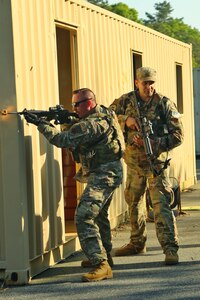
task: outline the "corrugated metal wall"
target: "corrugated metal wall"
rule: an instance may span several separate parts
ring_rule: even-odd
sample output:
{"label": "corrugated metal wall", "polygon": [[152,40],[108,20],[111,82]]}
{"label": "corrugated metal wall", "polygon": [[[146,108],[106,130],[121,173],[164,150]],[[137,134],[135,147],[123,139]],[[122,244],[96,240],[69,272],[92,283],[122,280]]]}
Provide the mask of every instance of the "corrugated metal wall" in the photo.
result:
{"label": "corrugated metal wall", "polygon": [[[183,123],[185,128],[188,128],[188,121],[190,124],[190,130],[185,130],[185,141],[182,146],[174,150],[175,158],[172,163],[172,175],[176,176],[181,183],[182,187],[186,187],[194,182],[195,171],[194,152],[194,137],[190,132],[194,132],[193,121],[193,94],[192,69],[191,61],[192,49],[191,45],[185,44],[138,24],[101,9],[84,1],[59,1],[54,0],[55,14],[55,19],[78,25],[77,36],[78,34],[78,57],[80,74],[79,78],[80,86],[87,86],[94,90],[98,96],[99,102],[108,105],[116,98],[122,94],[131,90],[133,86],[131,59],[132,50],[142,54],[143,65],[149,65],[157,70],[158,74],[158,80],[156,85],[156,89],[167,96],[172,100],[177,102],[176,70],[176,64],[181,65],[183,78]],[[186,150],[188,142],[192,147]]]}
{"label": "corrugated metal wall", "polygon": [[[7,11],[9,15],[5,20],[6,27],[0,29],[2,43],[6,39],[9,51],[0,52],[2,61],[14,61],[8,73],[7,64],[3,63],[3,72],[7,75],[7,84],[3,87],[0,81],[0,89],[6,90],[4,94],[0,91],[0,98],[1,108],[6,108],[10,111],[28,109],[32,108],[45,110],[59,103],[59,92],[56,38],[56,26],[70,31],[70,35],[72,66],[72,88],[88,87],[95,91],[100,104],[108,105],[123,93],[130,91],[133,87],[132,55],[133,51],[141,54],[143,64],[156,68],[158,72],[157,90],[165,94],[176,102],[176,63],[181,64],[183,73],[183,102],[184,106],[183,121],[185,129],[185,143],[174,151],[174,156],[171,173],[177,177],[183,187],[193,185],[195,178],[193,111],[193,101],[191,68],[191,46],[174,40],[138,24],[125,19],[81,0],[68,1],[64,0],[2,0],[0,4],[0,13],[2,17]],[[13,282],[15,270],[22,274],[15,283],[26,281],[25,273],[30,271],[32,276],[78,248],[77,240],[72,238],[65,249],[66,242],[64,212],[61,151],[47,143],[34,126],[28,126],[25,122],[15,115],[11,115],[1,120],[1,167],[0,178],[4,191],[1,196],[1,202],[4,212],[1,211],[1,232],[0,238],[6,247],[0,246],[0,269],[5,269]],[[11,229],[5,230],[7,224],[5,218],[10,212],[9,206],[13,205],[13,198],[15,204],[11,216],[17,219],[16,224],[24,228],[15,235],[23,240],[24,257],[17,265],[11,253],[14,247],[19,256],[22,244],[15,247],[15,239],[11,233]],[[125,175],[123,185],[116,191],[110,210],[110,217],[113,228],[127,211],[123,196],[125,181]],[[9,164],[9,172],[6,167],[5,160],[11,152],[13,156]],[[79,195],[83,187],[78,184],[77,189]],[[11,186],[15,196],[8,193]],[[71,100],[67,99],[66,108]],[[10,250],[10,256],[5,256]],[[15,217],[14,210],[18,212]],[[7,234],[11,235],[9,241]],[[17,185],[22,188],[17,190]]]}
{"label": "corrugated metal wall", "polygon": [[194,90],[194,112],[195,130],[195,136],[196,154],[198,156],[200,156],[200,68],[195,68],[194,70],[193,68],[193,72]]}
{"label": "corrugated metal wall", "polygon": [[[23,127],[18,118],[5,117],[7,118],[0,117],[0,184],[1,188],[0,199],[0,224],[0,278],[12,273],[12,279],[20,281],[25,278],[25,282],[29,277],[29,253],[28,234],[27,211],[27,198],[26,200],[27,191],[25,171],[25,153]],[[0,6],[0,18],[1,22],[0,31],[0,83],[0,104],[1,108],[15,109],[17,100],[16,97],[15,74],[14,58],[13,39],[12,24],[11,7],[9,1],[1,1]],[[19,270],[16,274],[15,270]],[[5,269],[7,273],[5,275]]]}

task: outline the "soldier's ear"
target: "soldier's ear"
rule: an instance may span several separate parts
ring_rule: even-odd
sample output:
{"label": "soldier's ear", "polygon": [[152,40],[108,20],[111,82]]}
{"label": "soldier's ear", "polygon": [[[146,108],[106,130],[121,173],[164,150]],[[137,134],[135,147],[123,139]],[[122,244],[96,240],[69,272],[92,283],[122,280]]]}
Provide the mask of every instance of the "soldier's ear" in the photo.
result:
{"label": "soldier's ear", "polygon": [[95,107],[96,105],[94,101],[94,99],[90,99],[86,102],[88,103],[88,107],[92,108],[91,109]]}
{"label": "soldier's ear", "polygon": [[138,80],[136,78],[135,83],[135,85],[138,89]]}

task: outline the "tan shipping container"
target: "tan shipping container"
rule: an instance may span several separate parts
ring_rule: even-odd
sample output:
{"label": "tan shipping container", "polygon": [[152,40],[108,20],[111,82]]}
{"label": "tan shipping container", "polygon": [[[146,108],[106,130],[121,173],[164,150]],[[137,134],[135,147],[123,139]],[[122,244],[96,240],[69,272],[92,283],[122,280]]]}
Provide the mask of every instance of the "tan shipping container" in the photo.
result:
{"label": "tan shipping container", "polygon": [[[156,89],[176,102],[181,113],[185,130],[185,142],[175,150],[171,166],[171,175],[177,178],[182,188],[188,187],[196,182],[194,135],[193,89],[192,76],[192,46],[168,37],[148,28],[81,0],[0,0],[0,67],[0,109],[7,109],[8,112],[21,111],[25,108],[45,110],[60,103],[67,109],[71,109],[71,100],[72,90],[81,87],[88,87],[94,91],[100,104],[108,105],[121,94],[131,91],[134,86],[134,76],[136,68],[142,65],[155,68],[159,74]],[[76,167],[66,151],[62,151],[48,144],[34,126],[28,126],[22,116],[10,114],[5,116],[0,116],[0,181],[1,185],[0,206],[0,277],[6,278],[10,284],[23,284],[28,282],[30,278],[69,255],[80,248],[73,222],[73,218],[77,200],[84,187],[74,182],[73,177]],[[126,217],[127,209],[123,195],[125,176],[123,182],[116,192],[110,210],[110,218],[112,229]],[[127,170],[124,165],[124,175]]]}

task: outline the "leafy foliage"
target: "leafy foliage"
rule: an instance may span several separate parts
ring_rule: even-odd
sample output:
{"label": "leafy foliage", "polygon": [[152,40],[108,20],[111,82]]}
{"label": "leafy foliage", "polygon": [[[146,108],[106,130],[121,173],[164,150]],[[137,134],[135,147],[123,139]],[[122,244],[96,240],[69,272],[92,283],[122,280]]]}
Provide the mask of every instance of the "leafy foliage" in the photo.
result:
{"label": "leafy foliage", "polygon": [[200,67],[200,32],[199,30],[188,25],[184,23],[183,18],[172,18],[170,14],[174,11],[170,3],[166,1],[160,2],[154,4],[155,14],[149,14],[147,11],[145,14],[147,19],[139,19],[137,10],[133,8],[130,8],[125,4],[121,2],[111,5],[109,5],[107,0],[88,0],[88,2],[92,3],[119,15],[139,23],[144,24],[144,25],[160,32],[171,37],[192,45],[193,53],[193,67]]}
{"label": "leafy foliage", "polygon": [[98,0],[88,0],[88,2],[89,2],[96,5],[108,10],[121,16],[131,20],[139,23],[141,22],[138,18],[138,11],[133,8],[129,8],[128,5],[125,4],[121,2],[111,5],[108,4],[108,1]]}
{"label": "leafy foliage", "polygon": [[89,0],[87,1],[93,4],[109,10],[110,10],[109,7],[110,7],[107,0]]}
{"label": "leafy foliage", "polygon": [[138,13],[134,8],[130,8],[125,4],[121,2],[120,2],[116,4],[110,5],[111,11],[126,18],[130,19],[130,20],[139,22],[138,17]]}

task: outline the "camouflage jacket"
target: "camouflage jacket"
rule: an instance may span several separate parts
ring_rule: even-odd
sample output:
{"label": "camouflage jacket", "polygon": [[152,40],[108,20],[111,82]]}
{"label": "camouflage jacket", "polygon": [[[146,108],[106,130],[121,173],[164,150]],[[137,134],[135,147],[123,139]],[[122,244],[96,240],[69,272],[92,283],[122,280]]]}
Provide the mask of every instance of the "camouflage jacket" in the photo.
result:
{"label": "camouflage jacket", "polygon": [[147,103],[141,100],[136,90],[131,92],[123,95],[119,99],[115,99],[113,103],[110,105],[110,109],[114,110],[118,117],[120,125],[125,137],[126,145],[126,149],[124,157],[127,164],[134,168],[138,166],[144,168],[149,166],[145,152],[143,147],[138,147],[134,145],[133,140],[134,135],[138,134],[138,132],[127,128],[125,124],[126,120],[129,116],[138,119],[137,102],[141,116],[147,118],[152,124],[153,134],[149,137],[155,141],[153,151],[156,158],[157,162],[162,161],[167,157],[166,151],[167,152],[180,145],[183,141],[183,128],[179,112],[178,112],[175,104],[167,98],[155,92],[153,97]]}
{"label": "camouflage jacket", "polygon": [[119,161],[123,154],[125,147],[124,138],[115,113],[111,113],[109,110],[102,106],[97,105],[92,111],[90,115],[85,118],[80,119],[77,123],[73,124],[70,128],[61,132],[54,127],[43,124],[38,125],[38,130],[44,135],[51,144],[61,148],[67,148],[72,151],[75,161],[81,164],[82,168],[77,177],[78,180],[86,182],[89,175],[92,172],[100,170],[102,165],[108,165],[111,163]]}

